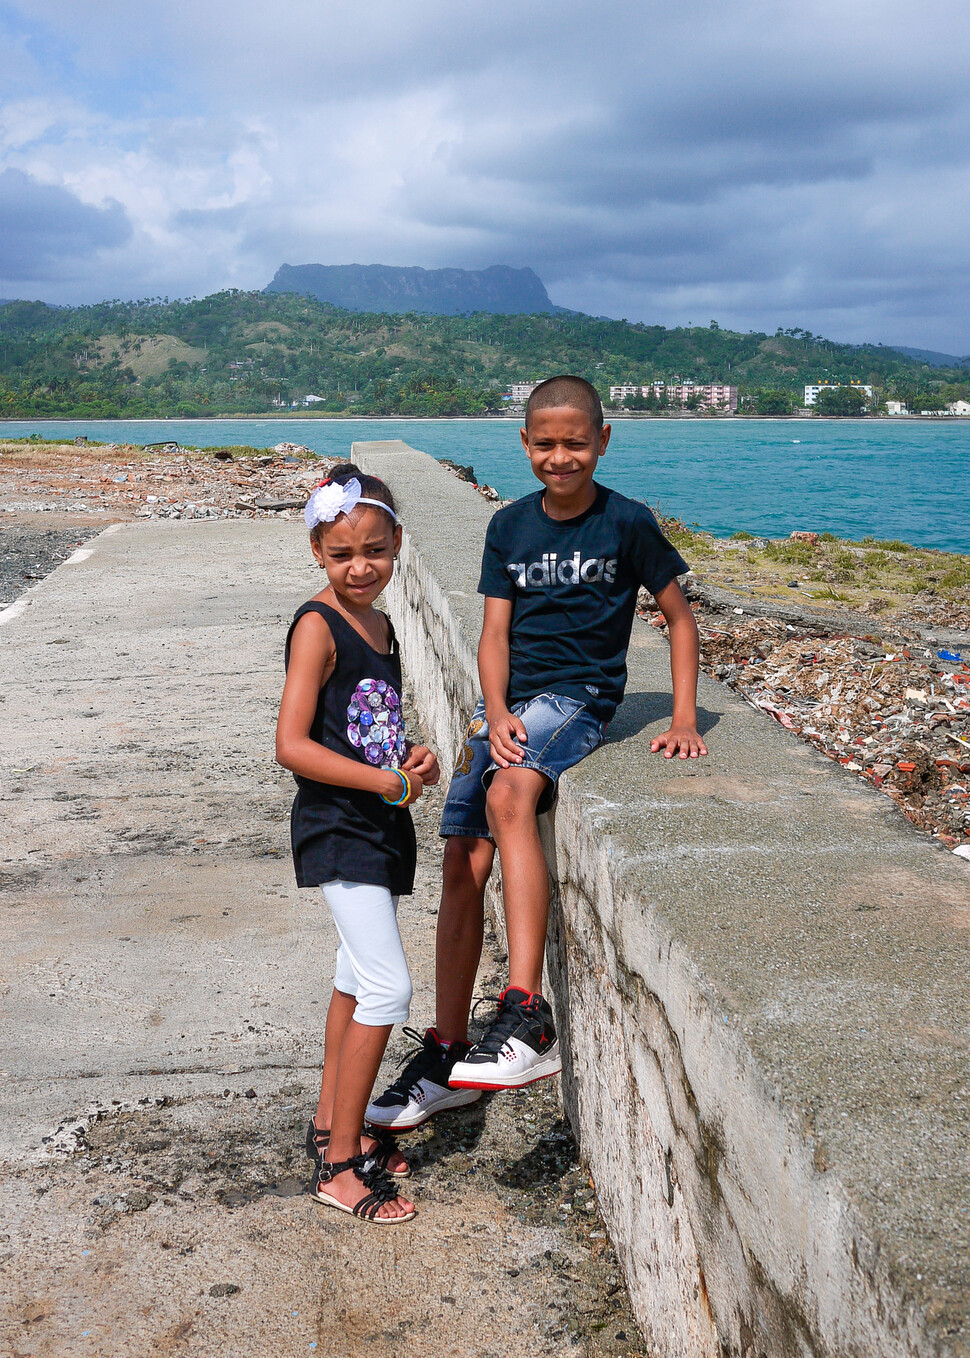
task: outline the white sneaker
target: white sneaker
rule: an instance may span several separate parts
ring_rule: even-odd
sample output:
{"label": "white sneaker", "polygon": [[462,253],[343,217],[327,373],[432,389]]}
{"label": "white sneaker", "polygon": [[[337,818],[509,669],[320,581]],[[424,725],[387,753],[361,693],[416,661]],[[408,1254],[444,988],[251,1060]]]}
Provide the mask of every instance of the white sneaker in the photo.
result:
{"label": "white sneaker", "polygon": [[540,994],[529,995],[521,989],[509,987],[499,996],[499,1014],[479,1043],[472,1047],[465,1057],[455,1063],[451,1073],[450,1084],[453,1089],[476,1090],[518,1088],[559,1073],[561,1069],[559,1042],[553,1025],[551,1008]]}
{"label": "white sneaker", "polygon": [[423,1038],[415,1029],[405,1028],[406,1033],[423,1045],[410,1059],[401,1074],[381,1096],[368,1105],[365,1116],[366,1121],[374,1126],[399,1131],[411,1130],[421,1125],[436,1113],[474,1103],[482,1096],[478,1089],[454,1089],[449,1087],[449,1078],[456,1063],[471,1050],[467,1042],[452,1042],[445,1050],[433,1028],[429,1028]]}

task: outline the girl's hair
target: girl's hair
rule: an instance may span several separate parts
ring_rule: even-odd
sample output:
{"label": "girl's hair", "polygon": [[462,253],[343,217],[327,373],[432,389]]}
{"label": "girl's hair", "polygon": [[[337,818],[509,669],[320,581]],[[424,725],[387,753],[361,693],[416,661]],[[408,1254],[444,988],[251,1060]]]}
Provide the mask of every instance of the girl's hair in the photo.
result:
{"label": "girl's hair", "polygon": [[351,479],[356,478],[361,486],[361,492],[364,497],[378,500],[387,505],[396,514],[397,508],[392,494],[388,486],[379,478],[365,474],[352,463],[347,462],[338,465],[331,470],[330,479],[342,484]]}
{"label": "girl's hair", "polygon": [[[329,473],[329,479],[340,484],[356,478],[360,484],[362,496],[386,504],[396,516],[397,510],[395,500],[389,488],[381,479],[364,473],[351,462],[337,464]],[[317,524],[312,531],[312,535],[318,539],[326,524]]]}

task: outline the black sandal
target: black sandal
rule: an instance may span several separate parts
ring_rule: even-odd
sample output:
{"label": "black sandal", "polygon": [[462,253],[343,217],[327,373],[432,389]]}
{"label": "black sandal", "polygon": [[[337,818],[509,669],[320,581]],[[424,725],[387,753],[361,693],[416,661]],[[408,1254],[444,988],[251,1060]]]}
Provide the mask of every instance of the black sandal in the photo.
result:
{"label": "black sandal", "polygon": [[[404,1170],[395,1171],[389,1170],[389,1163],[394,1155],[401,1154],[398,1143],[394,1135],[385,1129],[365,1123],[362,1129],[362,1135],[374,1140],[377,1144],[370,1152],[361,1152],[367,1160],[376,1163],[380,1169],[395,1178],[402,1179],[410,1177],[412,1168],[408,1164]],[[322,1160],[330,1141],[330,1129],[318,1129],[311,1117],[308,1123],[306,1138],[306,1156],[315,1162]]]}
{"label": "black sandal", "polygon": [[330,1129],[322,1130],[317,1128],[312,1116],[308,1123],[306,1137],[306,1156],[315,1162],[321,1160],[329,1144],[330,1136]]}
{"label": "black sandal", "polygon": [[[414,1209],[404,1214],[393,1217],[382,1217],[377,1214],[385,1203],[395,1200],[399,1196],[393,1180],[374,1161],[360,1155],[342,1162],[331,1163],[321,1159],[317,1166],[310,1191],[315,1200],[374,1224],[385,1225],[402,1224],[417,1215]],[[323,1186],[347,1170],[352,1170],[356,1178],[369,1190],[368,1194],[351,1208],[323,1190]]]}

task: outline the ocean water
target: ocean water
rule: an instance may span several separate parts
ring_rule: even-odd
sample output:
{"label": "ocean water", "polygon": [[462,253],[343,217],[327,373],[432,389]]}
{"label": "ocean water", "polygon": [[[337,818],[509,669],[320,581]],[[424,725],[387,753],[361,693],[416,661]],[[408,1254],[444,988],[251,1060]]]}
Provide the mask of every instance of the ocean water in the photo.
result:
{"label": "ocean water", "polygon": [[[722,537],[741,530],[777,538],[797,529],[831,532],[854,540],[869,536],[970,553],[970,420],[902,422],[887,419],[831,421],[797,420],[619,420],[596,477],[607,485]],[[272,445],[283,440],[301,443],[326,456],[348,456],[353,440],[400,439],[433,455],[473,465],[478,480],[495,486],[506,498],[521,495],[537,487],[519,440],[518,420],[308,420],[268,419],[125,421],[41,420],[0,422],[0,436],[36,433],[49,437],[88,437],[143,444],[168,439],[195,446],[230,444]]]}

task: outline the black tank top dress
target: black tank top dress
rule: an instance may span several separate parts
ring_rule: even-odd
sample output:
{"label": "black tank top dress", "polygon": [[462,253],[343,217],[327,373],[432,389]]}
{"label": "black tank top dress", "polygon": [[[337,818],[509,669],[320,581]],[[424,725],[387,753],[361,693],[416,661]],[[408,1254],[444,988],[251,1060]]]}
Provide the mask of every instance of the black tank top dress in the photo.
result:
{"label": "black tank top dress", "polygon": [[[335,879],[386,887],[394,896],[412,893],[416,862],[415,834],[409,809],[388,806],[377,793],[325,784],[295,775],[298,788],[291,813],[291,841],[298,887],[317,886]],[[304,614],[315,611],[328,623],[336,648],[335,668],[319,695],[309,737],[335,753],[378,767],[395,768],[405,759],[405,731],[401,700],[402,682],[399,646],[390,623],[391,646],[388,655],[375,651],[335,609],[315,600],[304,604],[296,613],[286,638],[285,659],[288,666],[293,629]]]}

